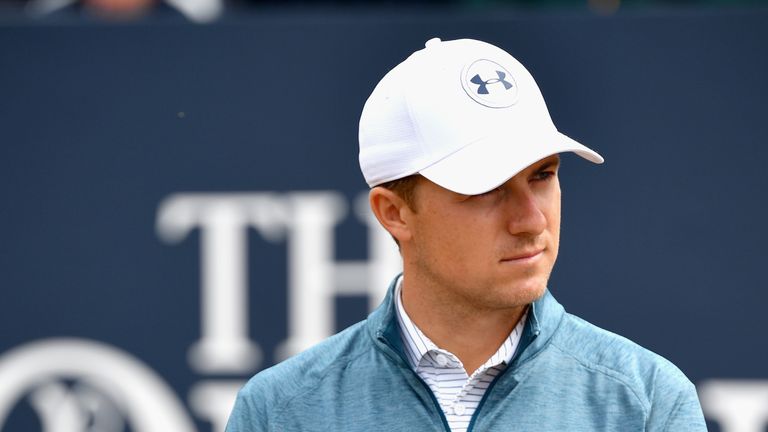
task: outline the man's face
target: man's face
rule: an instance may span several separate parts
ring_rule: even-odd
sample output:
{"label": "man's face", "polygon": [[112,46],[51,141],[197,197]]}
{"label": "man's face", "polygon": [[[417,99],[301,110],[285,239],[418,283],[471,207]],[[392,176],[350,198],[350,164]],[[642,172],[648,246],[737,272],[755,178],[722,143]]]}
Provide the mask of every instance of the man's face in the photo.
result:
{"label": "man's face", "polygon": [[543,293],[557,256],[559,241],[561,192],[557,175],[559,156],[554,155],[533,164],[496,189],[484,194],[471,196],[454,193],[422,178],[415,188],[415,212],[407,212],[411,239],[402,245],[406,276],[422,289],[429,289],[437,301],[483,309],[500,309],[525,305],[540,297]]}

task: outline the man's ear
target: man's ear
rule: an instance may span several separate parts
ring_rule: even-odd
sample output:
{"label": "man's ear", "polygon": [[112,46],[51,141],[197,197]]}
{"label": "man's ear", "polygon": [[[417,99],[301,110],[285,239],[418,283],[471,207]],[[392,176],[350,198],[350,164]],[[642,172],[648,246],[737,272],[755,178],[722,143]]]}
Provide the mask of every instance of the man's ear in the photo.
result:
{"label": "man's ear", "polygon": [[413,213],[407,204],[397,193],[383,187],[373,187],[369,193],[369,203],[373,213],[381,225],[401,244],[411,238],[411,228],[407,223],[409,215]]}

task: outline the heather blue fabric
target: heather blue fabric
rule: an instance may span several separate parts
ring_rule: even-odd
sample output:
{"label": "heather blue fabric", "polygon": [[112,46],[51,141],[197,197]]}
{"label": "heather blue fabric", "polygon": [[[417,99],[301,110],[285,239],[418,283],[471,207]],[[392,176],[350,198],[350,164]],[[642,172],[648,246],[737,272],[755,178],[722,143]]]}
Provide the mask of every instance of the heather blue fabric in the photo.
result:
{"label": "heather blue fabric", "polygon": [[[508,367],[489,387],[469,426],[470,431],[522,431],[531,432],[558,431],[707,431],[694,385],[672,363],[622,337],[596,327],[567,313],[548,291],[534,303],[517,353]],[[448,425],[431,391],[409,366],[404,354],[393,301],[393,285],[386,299],[369,317],[314,347],[256,375],[240,390],[226,432],[285,431],[449,431]]]}

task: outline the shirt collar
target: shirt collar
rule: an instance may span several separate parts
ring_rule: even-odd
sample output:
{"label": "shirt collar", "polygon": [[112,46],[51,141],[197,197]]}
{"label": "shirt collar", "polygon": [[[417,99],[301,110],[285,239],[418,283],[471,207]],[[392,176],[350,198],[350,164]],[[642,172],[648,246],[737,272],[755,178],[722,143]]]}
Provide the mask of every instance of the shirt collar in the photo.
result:
{"label": "shirt collar", "polygon": [[[431,352],[439,352],[456,357],[451,353],[440,348],[429,339],[411,320],[402,304],[402,290],[403,278],[401,274],[395,282],[394,293],[394,301],[400,333],[405,355],[411,367],[416,370],[425,356]],[[491,367],[510,363],[519,345],[527,319],[528,311],[526,311],[518,323],[498,349],[478,370],[484,370]]]}

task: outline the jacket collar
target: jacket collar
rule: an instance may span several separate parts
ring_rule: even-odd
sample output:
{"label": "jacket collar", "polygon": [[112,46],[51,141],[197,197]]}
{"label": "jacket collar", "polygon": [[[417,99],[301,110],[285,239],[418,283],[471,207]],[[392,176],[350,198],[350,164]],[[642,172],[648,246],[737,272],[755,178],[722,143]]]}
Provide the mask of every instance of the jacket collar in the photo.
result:
{"label": "jacket collar", "polygon": [[[520,343],[511,365],[513,368],[533,357],[547,345],[558,328],[565,313],[564,309],[555,299],[547,289],[541,297],[532,303],[528,316],[528,320],[524,328]],[[399,329],[394,301],[395,286],[399,276],[394,278],[389,287],[385,298],[381,305],[368,316],[367,326],[371,336],[377,344],[386,344],[395,351],[403,362],[408,363]]]}

